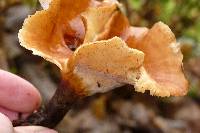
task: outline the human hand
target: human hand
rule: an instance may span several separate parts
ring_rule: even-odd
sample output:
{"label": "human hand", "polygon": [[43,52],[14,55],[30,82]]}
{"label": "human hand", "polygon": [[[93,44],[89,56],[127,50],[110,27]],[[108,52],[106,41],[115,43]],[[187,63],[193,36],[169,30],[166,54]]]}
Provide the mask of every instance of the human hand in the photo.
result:
{"label": "human hand", "polygon": [[38,126],[27,126],[13,127],[11,122],[12,120],[16,120],[20,118],[24,118],[28,116],[28,115],[39,107],[41,103],[41,98],[40,94],[35,87],[28,82],[21,78],[13,74],[0,70],[0,133],[57,133],[56,131],[46,128]]}

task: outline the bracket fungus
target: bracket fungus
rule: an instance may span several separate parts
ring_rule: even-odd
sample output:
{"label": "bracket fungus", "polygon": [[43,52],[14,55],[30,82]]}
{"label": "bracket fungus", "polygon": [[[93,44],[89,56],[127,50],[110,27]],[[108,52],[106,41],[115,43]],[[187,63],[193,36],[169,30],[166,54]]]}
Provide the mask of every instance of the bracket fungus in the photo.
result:
{"label": "bracket fungus", "polygon": [[98,93],[102,93],[127,84],[132,85],[135,90],[139,92],[144,92],[149,89],[151,95],[159,96],[163,97],[168,96],[182,96],[186,94],[188,89],[188,83],[183,73],[182,66],[182,61],[183,57],[174,35],[168,26],[161,22],[156,23],[151,29],[143,27],[131,27],[128,20],[119,9],[119,3],[115,0],[95,1],[97,0],[40,0],[44,10],[37,12],[26,19],[22,28],[19,32],[20,45],[34,52],[33,54],[38,55],[55,64],[61,69],[62,80],[55,94],[49,103],[43,111],[39,111],[33,114],[25,120],[15,121],[15,125],[35,124],[50,127],[54,127],[63,117],[71,107],[78,99]]}

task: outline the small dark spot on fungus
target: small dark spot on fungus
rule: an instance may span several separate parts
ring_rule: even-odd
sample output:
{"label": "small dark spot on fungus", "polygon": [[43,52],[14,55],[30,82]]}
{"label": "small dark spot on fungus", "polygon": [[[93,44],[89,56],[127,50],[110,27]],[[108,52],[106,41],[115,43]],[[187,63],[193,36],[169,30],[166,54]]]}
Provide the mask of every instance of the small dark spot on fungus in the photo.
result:
{"label": "small dark spot on fungus", "polygon": [[140,76],[141,75],[137,74],[136,79],[139,80],[140,78]]}
{"label": "small dark spot on fungus", "polygon": [[97,85],[100,89],[101,85],[99,82],[98,83],[97,81]]}
{"label": "small dark spot on fungus", "polygon": [[70,50],[75,51],[78,47],[79,45],[83,43],[83,40],[74,35],[64,34],[64,37],[65,43],[68,47]]}
{"label": "small dark spot on fungus", "polygon": [[69,50],[75,51],[77,47],[78,46],[76,46],[72,44],[68,44],[70,45],[66,45],[71,49]]}

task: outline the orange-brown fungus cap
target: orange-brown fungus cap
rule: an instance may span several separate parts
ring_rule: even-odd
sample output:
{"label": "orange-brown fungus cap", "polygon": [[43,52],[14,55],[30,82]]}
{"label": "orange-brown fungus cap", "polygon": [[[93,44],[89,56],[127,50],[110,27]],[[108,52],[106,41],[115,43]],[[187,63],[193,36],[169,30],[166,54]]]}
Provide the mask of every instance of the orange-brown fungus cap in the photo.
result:
{"label": "orange-brown fungus cap", "polygon": [[119,3],[115,0],[106,0],[102,2],[91,0],[40,0],[44,10],[36,12],[35,14],[26,19],[23,27],[19,33],[19,38],[22,46],[33,51],[33,53],[43,57],[48,60],[56,64],[61,70],[61,72],[64,77],[76,92],[81,95],[91,95],[100,92],[105,92],[120,86],[127,84],[134,85],[135,91],[144,92],[149,89],[151,95],[162,96],[181,96],[186,94],[188,86],[187,82],[182,71],[182,59],[183,57],[180,51],[174,35],[171,31],[168,26],[160,22],[155,24],[150,30],[143,27],[131,27],[128,20],[120,11],[118,7]]}
{"label": "orange-brown fungus cap", "polygon": [[52,62],[62,69],[68,58],[72,53],[68,47],[66,43],[82,43],[84,35],[85,30],[82,22],[79,17],[80,13],[81,13],[87,9],[91,2],[90,0],[52,0],[52,1],[47,10],[38,11],[34,15],[30,16],[26,19],[22,28],[19,33],[19,38],[21,45],[28,49],[33,51],[34,54],[39,55]]}
{"label": "orange-brown fungus cap", "polygon": [[140,76],[141,79],[135,82],[134,88],[135,86],[136,91],[145,92],[145,90],[150,90],[150,95],[163,96],[181,96],[186,94],[188,90],[188,83],[183,73],[182,66],[182,62],[183,56],[179,48],[174,35],[168,26],[160,22],[154,25],[152,29],[148,30],[147,28],[143,27],[131,27],[128,22],[127,18],[121,13],[115,13],[110,21],[106,26],[106,30],[101,34],[99,36],[98,40],[104,39],[108,39],[117,36],[121,38],[126,42],[129,47],[137,49],[142,51],[145,55],[144,65],[140,70],[141,75]]}
{"label": "orange-brown fungus cap", "polygon": [[[159,96],[166,95],[181,96],[186,94],[188,90],[188,83],[183,73],[182,64],[183,56],[180,50],[179,45],[176,41],[176,39],[169,27],[161,22],[158,22],[150,29],[142,39],[137,43],[135,48],[144,52],[145,54],[144,67],[146,71],[151,79],[152,80],[156,82],[155,87],[151,89],[150,87],[145,88],[146,90],[150,90],[153,95],[161,95]],[[161,93],[166,92],[163,94]]]}
{"label": "orange-brown fungus cap", "polygon": [[106,25],[105,28],[104,32],[103,32],[100,34],[99,35],[97,39],[97,40],[108,39],[109,39],[115,36],[121,37],[123,40],[123,36],[129,28],[130,26],[129,27],[129,22],[127,18],[122,13],[118,11],[119,12],[116,12],[113,14],[111,18]]}
{"label": "orange-brown fungus cap", "polygon": [[80,85],[87,90],[89,94],[90,95],[95,93],[104,92],[126,84],[130,84],[134,85],[138,73],[138,69],[142,66],[144,59],[144,53],[138,50],[129,48],[123,40],[117,37],[114,37],[114,38],[107,40],[93,42],[82,45],[76,50],[72,57],[70,57],[68,65],[70,70],[73,70],[73,74],[81,80],[85,84]]}
{"label": "orange-brown fungus cap", "polygon": [[117,13],[117,4],[119,3],[110,1],[106,1],[102,3],[97,7],[92,7],[88,8],[88,10],[82,14],[84,22],[85,22],[86,31],[85,40],[84,38],[84,43],[92,42],[97,40],[99,34],[105,30],[106,29],[105,25],[107,24],[111,17],[116,11]]}

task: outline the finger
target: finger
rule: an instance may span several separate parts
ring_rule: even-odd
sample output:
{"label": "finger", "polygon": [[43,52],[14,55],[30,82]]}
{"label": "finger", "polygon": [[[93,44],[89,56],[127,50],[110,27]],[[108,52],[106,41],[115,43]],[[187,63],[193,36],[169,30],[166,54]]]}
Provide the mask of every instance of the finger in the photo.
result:
{"label": "finger", "polygon": [[35,87],[31,84],[25,80],[11,73],[0,70],[0,106],[1,106],[7,109],[18,112],[31,112],[38,108],[41,102],[41,97],[39,93]]}
{"label": "finger", "polygon": [[5,108],[0,106],[0,112],[6,116],[10,119],[10,121],[16,120],[21,118],[25,118],[29,116],[31,114],[29,113],[22,113],[10,110],[6,109]]}
{"label": "finger", "polygon": [[8,118],[4,115],[0,113],[0,133],[14,133],[14,130],[12,124]]}
{"label": "finger", "polygon": [[54,130],[43,127],[37,126],[22,126],[20,127],[16,127],[14,128],[15,132],[16,133],[59,133]]}
{"label": "finger", "polygon": [[6,116],[12,121],[13,120],[17,120],[18,118],[18,114],[20,113],[6,109],[5,108],[0,106],[0,112]]}

